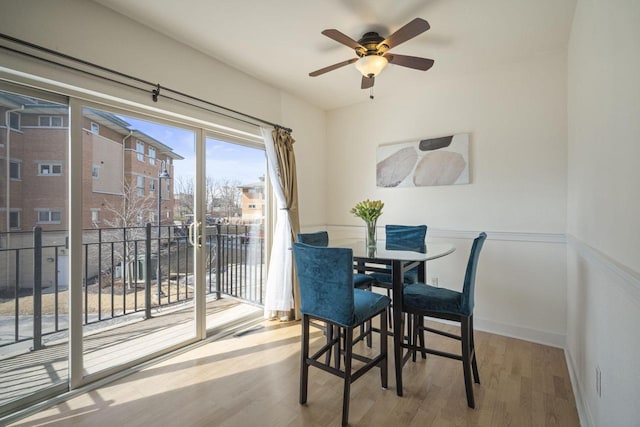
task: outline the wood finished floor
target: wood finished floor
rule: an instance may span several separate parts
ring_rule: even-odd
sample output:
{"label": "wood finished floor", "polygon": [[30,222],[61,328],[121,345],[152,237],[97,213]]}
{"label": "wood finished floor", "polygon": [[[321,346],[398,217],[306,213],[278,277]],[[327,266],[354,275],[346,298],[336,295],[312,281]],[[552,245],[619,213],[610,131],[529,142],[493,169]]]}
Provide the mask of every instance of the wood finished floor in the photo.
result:
{"label": "wood finished floor", "polygon": [[[342,383],[339,378],[313,368],[310,372],[308,404],[298,405],[299,374],[300,323],[266,321],[249,332],[207,344],[92,391],[83,394],[17,422],[13,426],[220,426],[286,426],[339,426],[341,417]],[[357,426],[579,426],[579,421],[563,350],[487,333],[475,332],[481,384],[475,386],[476,410],[467,408],[461,362],[429,355],[428,359],[407,363],[404,368],[404,397],[396,397],[392,356],[390,362],[389,390],[382,390],[378,370],[370,371],[352,385],[349,425]],[[457,343],[449,344],[444,338],[428,335],[429,343],[457,352]],[[311,329],[317,347],[323,340],[321,332]],[[368,350],[359,344],[362,354]]]}

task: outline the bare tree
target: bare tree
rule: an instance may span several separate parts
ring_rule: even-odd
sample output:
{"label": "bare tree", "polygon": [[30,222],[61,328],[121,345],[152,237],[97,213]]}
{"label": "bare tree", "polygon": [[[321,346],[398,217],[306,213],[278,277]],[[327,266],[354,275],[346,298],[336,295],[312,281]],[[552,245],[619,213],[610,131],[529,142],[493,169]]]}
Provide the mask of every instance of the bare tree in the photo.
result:
{"label": "bare tree", "polygon": [[195,190],[194,189],[194,181],[192,177],[177,176],[174,181],[174,186],[175,198],[178,205],[178,210],[180,217],[184,217],[188,215],[193,215],[194,199]]}
{"label": "bare tree", "polygon": [[[134,241],[145,239],[145,229],[143,228],[148,218],[148,214],[153,209],[155,198],[150,194],[142,195],[138,194],[138,188],[125,181],[123,187],[123,194],[118,203],[114,204],[107,201],[105,203],[105,211],[108,213],[104,221],[106,225],[113,229],[123,229],[123,234],[119,235],[124,237],[127,243],[117,248],[114,252],[123,267],[122,273],[129,289],[133,284],[133,280],[137,280],[134,274],[134,266],[136,254]],[[119,230],[114,230],[115,233],[119,233]]]}
{"label": "bare tree", "polygon": [[210,178],[207,178],[207,200],[209,211],[217,210],[222,211],[229,221],[232,217],[239,207],[240,209],[241,197],[240,181],[236,180],[224,179],[214,180]]}
{"label": "bare tree", "polygon": [[[205,183],[206,209],[208,213],[216,212],[230,220],[241,206],[241,194],[240,183],[238,180],[224,179],[214,179],[211,177],[207,177]],[[195,189],[193,179],[180,176],[175,178],[174,189],[176,196],[176,202],[178,203],[180,215],[185,215],[193,214],[194,198]]]}

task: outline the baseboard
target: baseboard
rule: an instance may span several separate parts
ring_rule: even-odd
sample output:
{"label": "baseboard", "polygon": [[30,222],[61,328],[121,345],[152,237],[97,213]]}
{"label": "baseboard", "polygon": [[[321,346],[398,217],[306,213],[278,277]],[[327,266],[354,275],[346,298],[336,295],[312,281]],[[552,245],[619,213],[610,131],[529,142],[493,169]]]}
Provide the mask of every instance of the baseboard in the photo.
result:
{"label": "baseboard", "polygon": [[585,396],[584,388],[579,380],[571,354],[565,349],[564,353],[572,387],[581,427],[595,427],[589,408],[583,396]]}
{"label": "baseboard", "polygon": [[538,330],[510,324],[506,324],[474,316],[474,329],[481,331],[492,333],[541,344],[564,349],[566,344],[566,335],[547,331]]}

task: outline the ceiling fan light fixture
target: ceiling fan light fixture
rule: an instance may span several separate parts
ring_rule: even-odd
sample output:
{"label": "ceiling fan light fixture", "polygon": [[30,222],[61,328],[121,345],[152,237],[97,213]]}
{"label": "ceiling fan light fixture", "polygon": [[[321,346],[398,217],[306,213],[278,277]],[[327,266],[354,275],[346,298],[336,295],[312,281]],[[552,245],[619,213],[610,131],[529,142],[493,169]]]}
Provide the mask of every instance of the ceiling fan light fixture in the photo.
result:
{"label": "ceiling fan light fixture", "polygon": [[388,65],[388,60],[384,56],[374,55],[369,55],[360,58],[355,62],[355,66],[358,71],[362,73],[366,77],[376,76]]}

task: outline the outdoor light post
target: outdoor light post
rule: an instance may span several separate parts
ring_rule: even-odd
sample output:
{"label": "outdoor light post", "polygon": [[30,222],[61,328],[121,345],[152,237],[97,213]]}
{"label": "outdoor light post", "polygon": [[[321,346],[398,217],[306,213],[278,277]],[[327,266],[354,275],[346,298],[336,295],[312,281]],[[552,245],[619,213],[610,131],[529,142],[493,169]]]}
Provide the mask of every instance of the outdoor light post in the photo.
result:
{"label": "outdoor light post", "polygon": [[161,209],[162,205],[162,180],[171,178],[167,170],[166,165],[166,161],[162,160],[160,164],[158,176],[158,244],[157,267],[157,290],[158,306],[160,306],[161,297],[162,293],[161,286],[160,252],[161,246],[161,219],[162,213]]}

